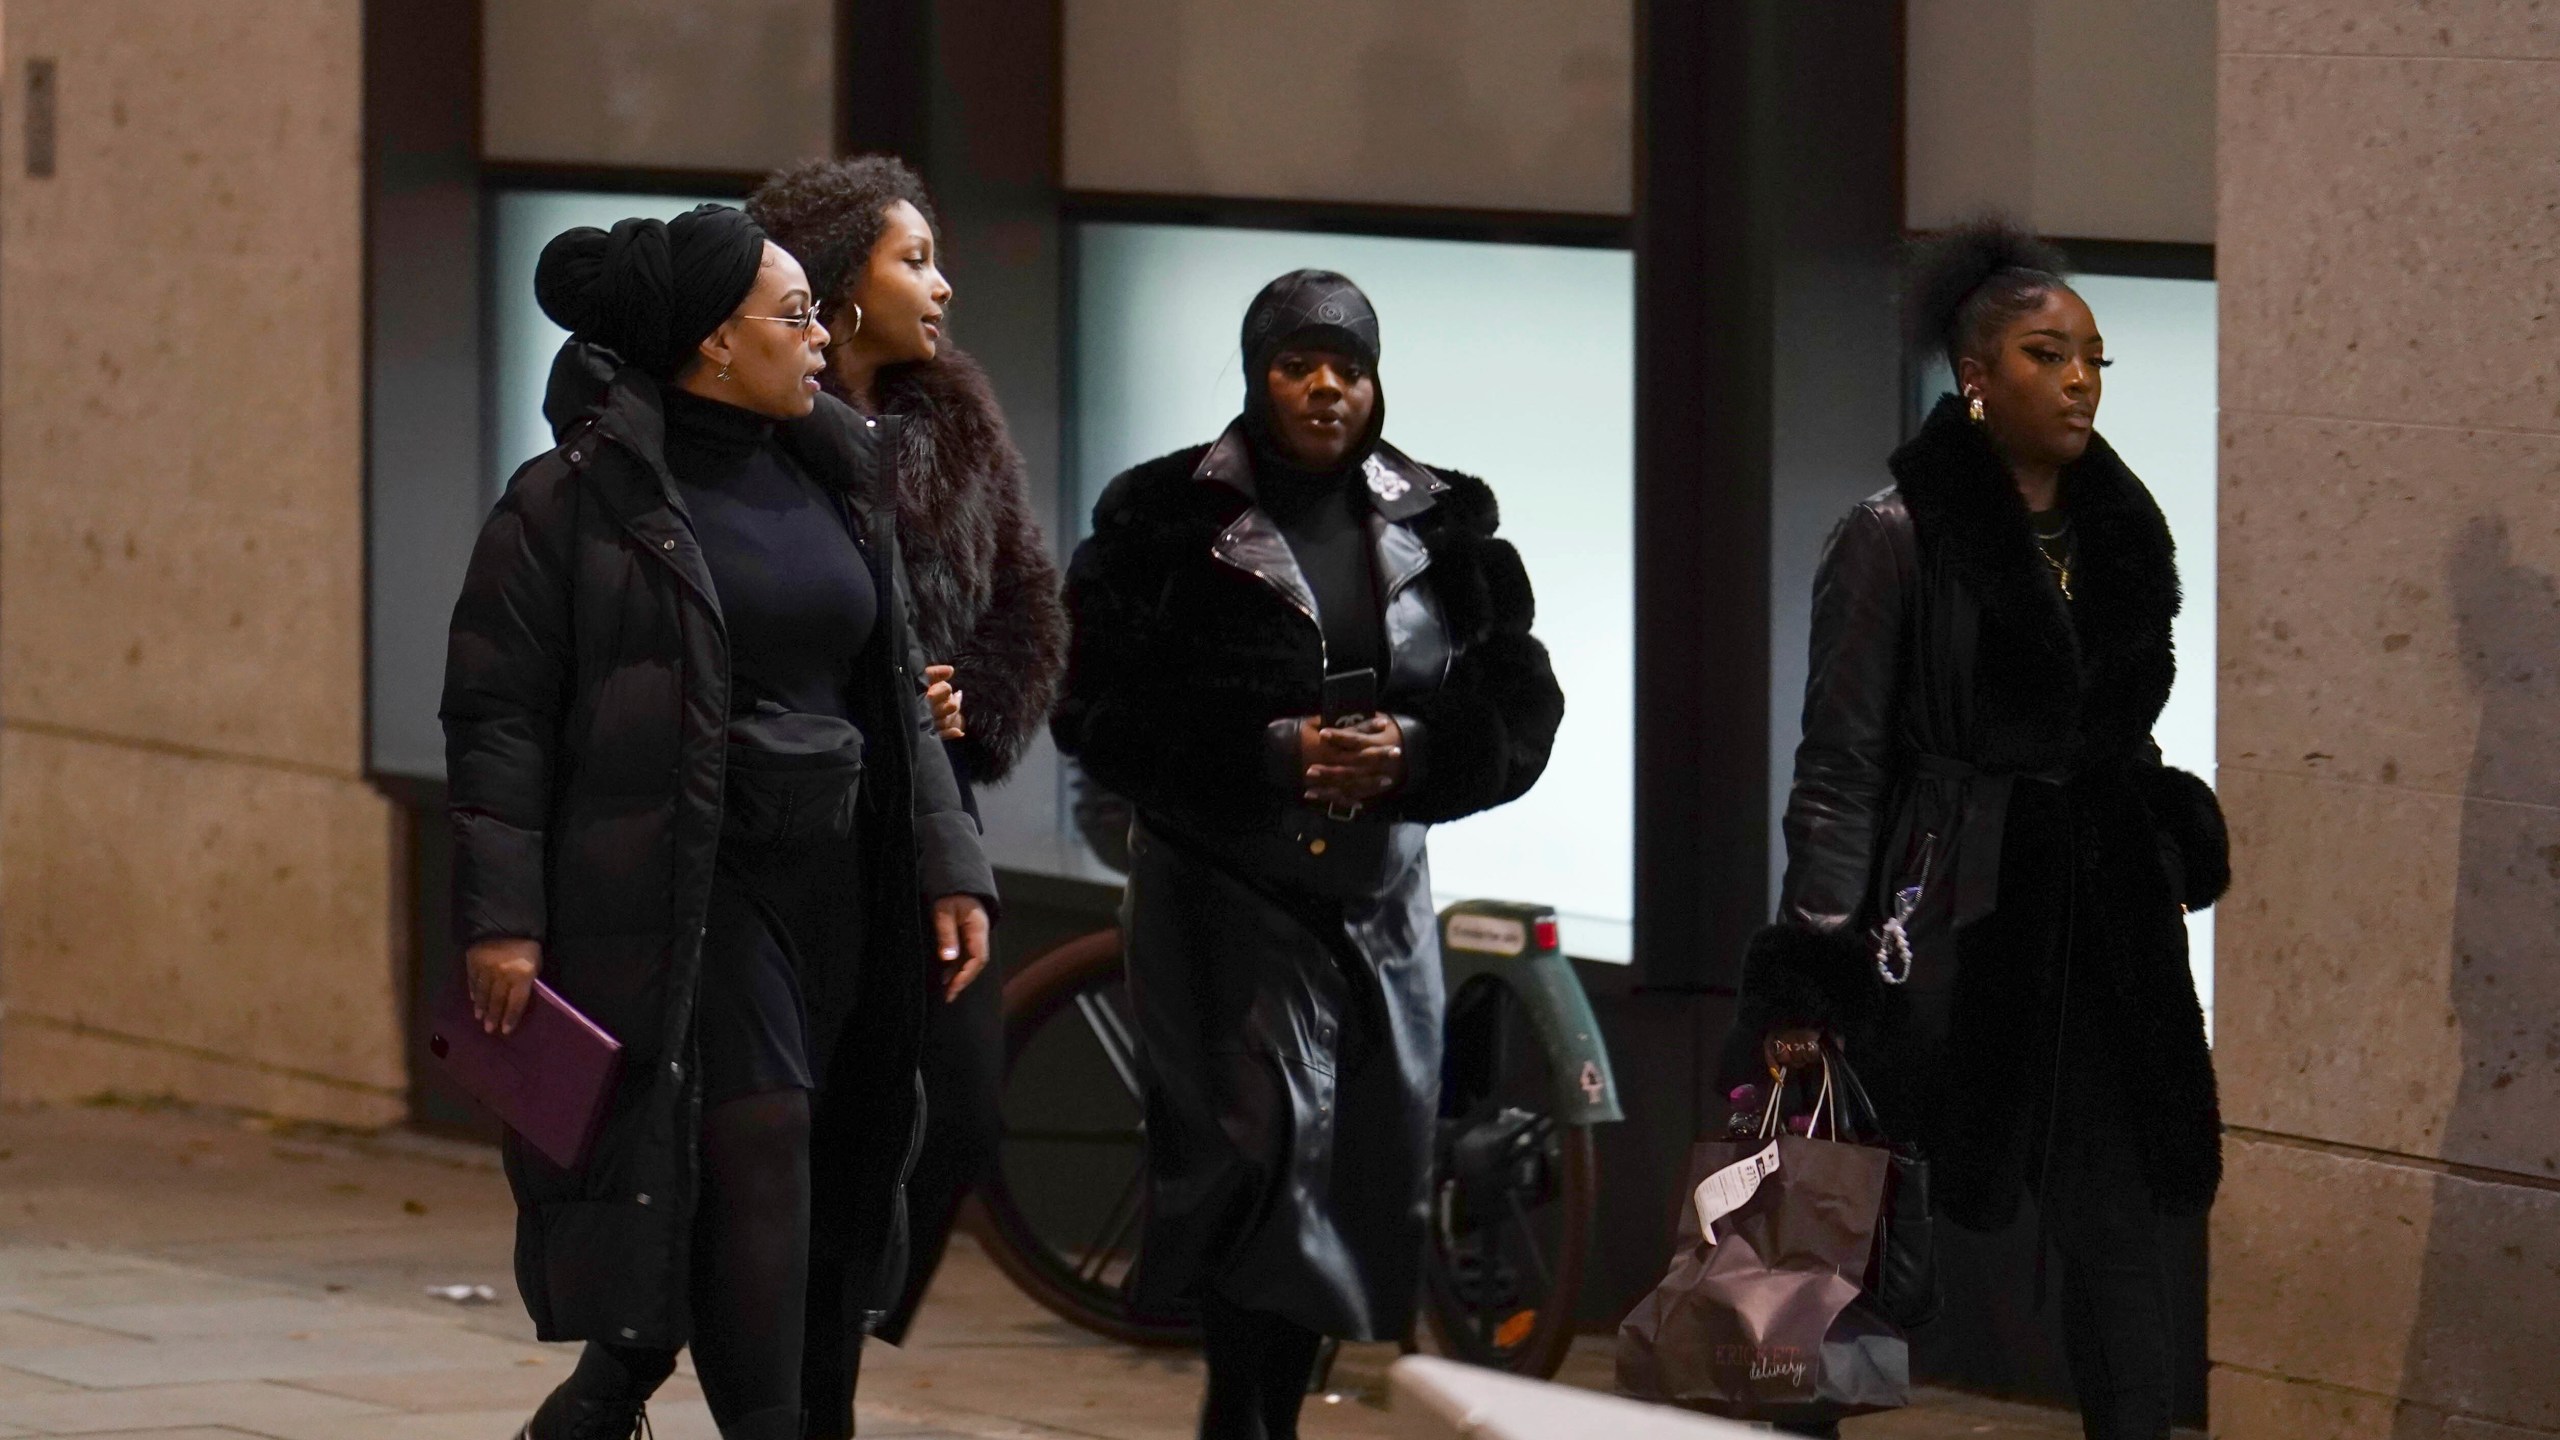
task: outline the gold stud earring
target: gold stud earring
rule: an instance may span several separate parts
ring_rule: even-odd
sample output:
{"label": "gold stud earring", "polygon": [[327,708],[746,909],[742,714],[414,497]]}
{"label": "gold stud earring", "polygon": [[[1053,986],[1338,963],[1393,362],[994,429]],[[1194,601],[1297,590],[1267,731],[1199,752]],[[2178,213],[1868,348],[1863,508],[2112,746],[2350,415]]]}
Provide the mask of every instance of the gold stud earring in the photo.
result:
{"label": "gold stud earring", "polygon": [[[717,374],[716,379],[725,382],[731,378],[731,367],[725,363]],[[1976,404],[1977,420],[1979,419],[1979,404],[1977,400]]]}
{"label": "gold stud earring", "polygon": [[1968,401],[1968,414],[1971,422],[1978,426],[1984,425],[1986,421],[1985,407],[1979,394],[1969,389],[1966,393]]}

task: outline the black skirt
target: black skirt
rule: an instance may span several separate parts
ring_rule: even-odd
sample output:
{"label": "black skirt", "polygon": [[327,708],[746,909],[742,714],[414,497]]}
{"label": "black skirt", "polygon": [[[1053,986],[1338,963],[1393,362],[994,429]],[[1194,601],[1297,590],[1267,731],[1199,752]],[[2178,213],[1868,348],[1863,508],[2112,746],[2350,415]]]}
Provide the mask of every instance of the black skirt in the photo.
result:
{"label": "black skirt", "polygon": [[863,948],[859,837],[846,840],[771,849],[722,842],[708,911],[696,1029],[707,1105],[781,1089],[822,1089],[836,1041],[851,1018]]}

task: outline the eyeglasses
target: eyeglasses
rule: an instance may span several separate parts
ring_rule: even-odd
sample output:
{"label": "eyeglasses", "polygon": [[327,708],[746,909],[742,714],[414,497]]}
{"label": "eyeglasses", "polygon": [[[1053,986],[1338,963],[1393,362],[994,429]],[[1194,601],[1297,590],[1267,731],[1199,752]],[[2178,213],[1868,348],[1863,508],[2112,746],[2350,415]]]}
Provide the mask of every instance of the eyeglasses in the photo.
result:
{"label": "eyeglasses", "polygon": [[756,315],[742,314],[739,318],[763,320],[789,325],[805,333],[820,322],[823,303],[811,303],[804,312],[792,315]]}

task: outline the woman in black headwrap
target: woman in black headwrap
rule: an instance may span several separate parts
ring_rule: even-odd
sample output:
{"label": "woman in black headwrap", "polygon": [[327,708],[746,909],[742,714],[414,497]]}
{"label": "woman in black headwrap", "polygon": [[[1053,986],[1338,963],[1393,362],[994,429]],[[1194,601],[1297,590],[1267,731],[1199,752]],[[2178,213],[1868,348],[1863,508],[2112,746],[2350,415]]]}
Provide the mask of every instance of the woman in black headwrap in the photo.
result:
{"label": "woman in black headwrap", "polygon": [[537,976],[624,1044],[624,1078],[586,1163],[569,1170],[511,1143],[507,1167],[519,1204],[517,1276],[541,1339],[589,1341],[577,1369],[526,1425],[530,1440],[625,1440],[686,1343],[723,1436],[775,1440],[849,1433],[849,1347],[898,1286],[902,1173],[917,1123],[915,1066],[927,985],[956,993],[982,966],[993,885],[917,682],[879,427],[818,392],[828,336],[801,267],[736,210],[706,205],[670,223],[639,219],[563,233],[546,247],[535,280],[543,309],[582,342],[622,358],[603,401],[516,475],[482,533],[453,619],[445,698],[457,916],[475,1009],[492,1030],[514,1029]]}
{"label": "woman in black headwrap", "polygon": [[1424,1245],[1424,1209],[1441,1059],[1442,982],[1425,847],[1426,827],[1517,799],[1542,773],[1564,706],[1543,646],[1531,635],[1531,588],[1483,481],[1421,466],[1384,442],[1377,317],[1358,287],[1330,271],[1296,271],[1270,283],[1244,321],[1245,411],[1220,439],[1126,471],[1106,489],[1067,578],[1072,636],[1063,698],[1052,724],[1060,748],[1135,807],[1125,918],[1128,969],[1141,1039],[1149,1146],[1148,1226],[1136,1288],[1145,1305],[1200,1304],[1210,1373],[1200,1434],[1218,1439],[1291,1436],[1321,1336],[1388,1340],[1409,1331]]}

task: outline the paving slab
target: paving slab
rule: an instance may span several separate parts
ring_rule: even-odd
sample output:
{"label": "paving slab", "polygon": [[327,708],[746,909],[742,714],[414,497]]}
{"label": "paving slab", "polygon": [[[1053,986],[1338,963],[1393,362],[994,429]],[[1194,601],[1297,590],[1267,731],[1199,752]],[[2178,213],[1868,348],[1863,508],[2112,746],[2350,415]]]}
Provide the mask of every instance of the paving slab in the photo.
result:
{"label": "paving slab", "polygon": [[186,1427],[177,1429],[159,1428],[116,1432],[111,1440],[244,1440],[244,1432],[234,1429],[215,1427]]}
{"label": "paving slab", "polygon": [[[529,1414],[569,1372],[575,1361],[575,1347],[557,1347],[554,1354],[520,1359],[503,1367],[459,1367],[425,1372],[317,1377],[284,1382],[294,1387],[363,1402],[406,1413],[432,1414],[508,1408],[520,1415]],[[679,1373],[657,1392],[661,1405],[700,1400],[699,1386],[691,1375]]]}
{"label": "paving slab", "polygon": [[320,1330],[439,1328],[439,1319],[334,1299],[284,1295],[263,1295],[225,1300],[184,1303],[131,1303],[30,1308],[31,1317],[63,1323],[69,1327],[156,1340],[222,1336],[297,1336]]}
{"label": "paving slab", "polygon": [[408,1326],[269,1334],[193,1335],[138,1344],[131,1341],[0,1351],[0,1365],[90,1388],[106,1389],[231,1380],[286,1380],[343,1375],[371,1375],[484,1367],[516,1359],[512,1345],[454,1328]]}
{"label": "paving slab", "polygon": [[55,1381],[0,1366],[0,1403],[45,1395],[64,1393],[77,1388]]}
{"label": "paving slab", "polygon": [[137,1340],[141,1337],[93,1325],[76,1323],[18,1310],[0,1310],[0,1350],[49,1347],[103,1342],[118,1339]]}
{"label": "paving slab", "polygon": [[[575,1362],[575,1347],[537,1345],[511,1282],[513,1206],[489,1152],[433,1142],[317,1133],[246,1118],[166,1109],[0,1108],[0,1395],[0,1440],[26,1435],[160,1436],[212,1440],[504,1440]],[[1195,1353],[1118,1346],[1055,1318],[1021,1295],[965,1234],[957,1239],[906,1347],[875,1346],[865,1359],[860,1433],[900,1440],[1191,1440],[1203,1376]],[[2054,1412],[1933,1391],[1911,1410],[1848,1422],[1849,1440],[2067,1440],[2077,1423]],[[1384,1440],[1400,1431],[1384,1407],[1395,1346],[1346,1346],[1301,1424],[1305,1440]],[[688,1363],[650,1408],[659,1440],[718,1440]],[[1559,1380],[1606,1390],[1614,1374],[1609,1336],[1578,1340]],[[461,1307],[425,1293],[436,1284],[489,1284],[499,1302]]]}
{"label": "paving slab", "polygon": [[154,1427],[221,1426],[262,1434],[281,1424],[333,1425],[387,1412],[385,1407],[261,1382],[228,1382],[209,1384],[178,1384],[116,1390],[70,1389],[43,1396],[0,1401],[0,1421],[40,1434],[111,1434]]}

